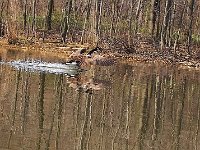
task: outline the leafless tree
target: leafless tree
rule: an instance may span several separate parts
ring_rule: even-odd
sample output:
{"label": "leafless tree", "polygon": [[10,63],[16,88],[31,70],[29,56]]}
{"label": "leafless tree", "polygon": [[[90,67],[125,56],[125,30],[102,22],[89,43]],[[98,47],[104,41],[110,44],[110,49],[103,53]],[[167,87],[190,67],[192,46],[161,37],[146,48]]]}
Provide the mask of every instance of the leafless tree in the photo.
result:
{"label": "leafless tree", "polygon": [[165,9],[165,13],[164,15],[162,28],[161,37],[161,48],[162,50],[163,46],[167,45],[168,47],[168,41],[169,39],[167,38],[171,27],[170,26],[172,12],[173,6],[173,0],[167,0],[166,3]]}
{"label": "leafless tree", "polygon": [[190,0],[189,9],[190,9],[189,12],[189,25],[187,37],[188,37],[188,54],[191,54],[190,47],[191,47],[192,37],[192,30],[193,26],[191,25],[193,25],[194,13],[196,1],[194,0]]}
{"label": "leafless tree", "polygon": [[51,30],[52,26],[52,16],[53,10],[54,0],[48,0],[48,6],[47,11],[46,22],[47,30]]}

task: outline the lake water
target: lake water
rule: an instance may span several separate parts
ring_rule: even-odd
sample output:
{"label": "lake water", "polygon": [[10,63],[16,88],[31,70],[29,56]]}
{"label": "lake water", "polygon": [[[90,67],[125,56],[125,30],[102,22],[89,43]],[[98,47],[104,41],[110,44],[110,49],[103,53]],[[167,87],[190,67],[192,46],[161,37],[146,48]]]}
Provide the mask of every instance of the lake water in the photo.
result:
{"label": "lake water", "polygon": [[71,76],[61,72],[57,73],[48,71],[34,70],[14,66],[7,62],[22,61],[26,64],[31,61],[35,63],[35,60],[47,63],[57,63],[62,64],[63,60],[56,56],[41,55],[18,51],[6,50],[0,54],[1,61],[0,68],[0,150],[42,150],[46,149],[53,150],[147,150],[151,149],[168,150],[196,150],[200,149],[200,137],[199,133],[200,121],[200,72],[195,70],[181,69],[175,66],[165,66],[159,67],[159,65],[138,63],[132,64],[121,63],[110,66],[90,66],[83,71],[77,72]]}

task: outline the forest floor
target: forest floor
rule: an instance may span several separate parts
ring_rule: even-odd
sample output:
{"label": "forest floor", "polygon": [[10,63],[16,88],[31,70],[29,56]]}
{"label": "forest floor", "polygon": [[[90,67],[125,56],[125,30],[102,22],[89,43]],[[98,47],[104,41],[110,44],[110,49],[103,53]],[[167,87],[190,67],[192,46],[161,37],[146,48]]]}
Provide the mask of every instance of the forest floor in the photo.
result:
{"label": "forest floor", "polygon": [[[133,64],[137,62],[148,63],[155,63],[161,65],[175,65],[177,66],[185,69],[200,70],[200,49],[196,47],[192,47],[192,54],[188,56],[187,49],[185,46],[179,46],[175,56],[173,49],[167,48],[163,49],[162,51],[154,46],[154,45],[147,42],[141,41],[138,45],[131,53],[127,53],[123,51],[119,51],[114,49],[104,49],[99,53],[105,56],[108,55],[113,57],[118,61],[122,62],[123,63]],[[81,48],[85,48],[89,50],[89,49],[93,48],[91,45],[87,44],[81,45],[76,43],[68,44],[62,44],[58,42],[38,42],[29,44],[25,43],[25,44],[10,45],[5,38],[1,38],[0,41],[0,45],[1,49],[10,49],[24,51],[30,51],[35,52],[38,56],[38,52],[47,53],[51,53],[59,57],[64,60],[74,51],[75,51]]]}

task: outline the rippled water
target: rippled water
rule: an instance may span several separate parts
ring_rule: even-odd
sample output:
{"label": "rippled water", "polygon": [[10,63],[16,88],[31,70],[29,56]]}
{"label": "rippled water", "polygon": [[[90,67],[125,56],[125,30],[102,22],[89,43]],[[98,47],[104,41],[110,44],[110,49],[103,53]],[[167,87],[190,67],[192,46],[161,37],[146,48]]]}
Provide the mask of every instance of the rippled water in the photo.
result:
{"label": "rippled water", "polygon": [[[56,150],[82,150],[86,149],[93,150],[141,150],[156,149],[171,150],[175,149],[186,150],[200,149],[200,138],[199,134],[200,114],[200,75],[199,71],[182,70],[176,67],[158,67],[157,65],[143,64],[138,63],[133,65],[123,64],[119,64],[104,67],[98,66],[91,66],[84,71],[79,73],[73,77],[67,76],[66,74],[37,70],[31,71],[3,63],[0,63],[0,130],[0,149],[25,150],[45,149]],[[21,52],[8,51],[0,55],[3,62],[26,61],[26,58],[40,60],[44,62],[62,63],[58,58],[49,56],[37,58]]]}

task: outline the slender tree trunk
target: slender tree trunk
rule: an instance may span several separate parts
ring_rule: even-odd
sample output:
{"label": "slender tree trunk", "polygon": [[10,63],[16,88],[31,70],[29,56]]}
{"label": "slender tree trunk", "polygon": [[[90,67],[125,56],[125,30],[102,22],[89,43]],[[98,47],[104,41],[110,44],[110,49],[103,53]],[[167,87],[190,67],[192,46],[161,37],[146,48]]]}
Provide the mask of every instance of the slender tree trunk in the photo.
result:
{"label": "slender tree trunk", "polygon": [[183,18],[186,8],[186,0],[184,2],[184,6],[181,12],[181,17],[180,15],[179,19],[178,23],[179,22],[178,27],[177,36],[176,34],[174,45],[174,56],[176,56],[176,50],[179,43],[179,40],[182,27],[183,23]]}
{"label": "slender tree trunk", "polygon": [[52,28],[52,16],[53,10],[54,0],[48,0],[48,6],[46,20],[46,26],[47,30],[51,30]]}
{"label": "slender tree trunk", "polygon": [[138,3],[136,10],[135,21],[135,25],[134,34],[136,35],[138,31],[139,19],[140,13],[142,8],[143,2],[143,0],[139,0]]}
{"label": "slender tree trunk", "polygon": [[5,6],[5,4],[3,0],[0,7],[1,8],[0,11],[0,38],[2,35],[3,37],[5,33],[4,29],[5,31],[3,20],[3,14]]}
{"label": "slender tree trunk", "polygon": [[191,53],[190,46],[191,48],[192,36],[192,27],[194,15],[194,11],[195,7],[194,9],[196,2],[196,0],[190,0],[190,7],[189,5],[190,11],[189,16],[190,20],[189,24],[188,33],[187,32],[188,36],[187,34],[188,38],[187,36],[188,40],[187,43],[188,41],[187,45],[188,43],[187,47],[189,56]]}
{"label": "slender tree trunk", "polygon": [[172,12],[173,0],[167,0],[166,3],[165,9],[165,13],[163,21],[163,25],[161,35],[161,49],[163,49],[163,48],[167,43],[168,45],[167,39],[168,41],[167,37],[167,33],[169,30],[169,28],[171,17]]}
{"label": "slender tree trunk", "polygon": [[36,28],[36,8],[37,0],[33,0],[33,4],[32,13],[33,18],[32,23],[32,32],[35,32]]}
{"label": "slender tree trunk", "polygon": [[62,37],[62,42],[65,43],[66,41],[67,31],[68,33],[69,27],[69,23],[72,7],[72,0],[68,1],[67,0],[65,6],[64,10],[63,25],[61,37]]}
{"label": "slender tree trunk", "polygon": [[[73,15],[74,15],[75,19],[77,15],[79,15],[79,12],[78,12],[79,9],[77,5],[77,0],[74,0],[72,1],[72,8],[73,10],[72,11],[73,11]],[[82,1],[80,3],[82,3]],[[78,1],[79,2],[79,1]]]}
{"label": "slender tree trunk", "polygon": [[158,20],[159,22],[160,10],[160,0],[153,0],[152,3],[152,9],[151,24],[151,28],[150,26],[151,30],[151,33],[152,37],[155,37],[155,30],[157,24],[157,29],[159,28],[159,24]]}
{"label": "slender tree trunk", "polygon": [[95,18],[96,16],[95,27],[95,40],[96,46],[98,46],[100,35],[100,30],[101,22],[101,18],[102,4],[102,0],[96,0],[96,14]]}
{"label": "slender tree trunk", "polygon": [[175,17],[176,7],[177,9],[176,3],[173,3],[172,6],[172,12],[169,25],[168,30],[168,36],[167,37],[168,41],[167,39],[168,47],[170,47],[172,46],[173,32],[174,34],[175,24]]}
{"label": "slender tree trunk", "polygon": [[116,23],[115,20],[116,4],[116,0],[113,0],[112,3],[112,16],[111,20],[110,33],[110,37],[114,36],[113,35],[114,32],[115,34],[115,29],[114,24]]}
{"label": "slender tree trunk", "polygon": [[89,19],[91,11],[91,0],[87,0],[87,4],[86,9],[87,9],[86,16],[84,22],[83,29],[81,37],[81,44],[85,43],[84,42],[86,29],[86,25],[89,21]]}
{"label": "slender tree trunk", "polygon": [[25,0],[24,5],[23,19],[24,19],[23,25],[24,27],[24,32],[26,30],[27,22],[27,0]]}
{"label": "slender tree trunk", "polygon": [[128,36],[128,40],[129,46],[131,46],[133,42],[132,38],[134,38],[132,36],[133,32],[132,34],[132,29],[133,15],[133,10],[134,6],[133,8],[134,0],[131,0],[131,7],[129,17],[129,25]]}
{"label": "slender tree trunk", "polygon": [[9,0],[8,3],[8,11],[7,22],[8,42],[10,44],[16,44],[18,42],[17,31],[17,9],[18,11],[17,6],[18,6],[17,4],[17,0]]}

